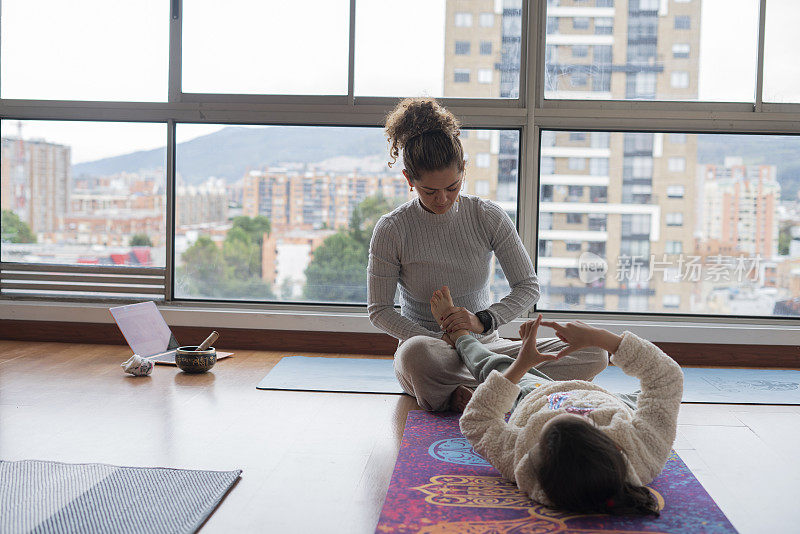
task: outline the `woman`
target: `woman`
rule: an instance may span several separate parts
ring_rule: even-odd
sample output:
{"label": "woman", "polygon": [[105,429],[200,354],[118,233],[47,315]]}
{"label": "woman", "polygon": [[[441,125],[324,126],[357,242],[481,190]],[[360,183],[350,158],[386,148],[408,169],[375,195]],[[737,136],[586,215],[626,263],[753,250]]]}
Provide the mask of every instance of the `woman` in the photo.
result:
{"label": "woman", "polygon": [[[532,263],[510,218],[496,203],[460,193],[464,178],[465,162],[458,121],[452,114],[431,98],[404,99],[386,119],[386,131],[390,144],[391,167],[402,151],[405,178],[418,197],[382,217],[375,226],[370,247],[368,274],[368,307],[371,323],[401,341],[394,357],[395,372],[404,390],[415,397],[422,408],[433,411],[451,409],[462,410],[477,382],[459,357],[446,331],[469,330],[494,353],[517,355],[521,342],[500,338],[496,329],[523,314],[535,304],[539,296],[539,287]],[[588,348],[555,361],[542,363],[537,369],[554,380],[591,379],[607,366],[607,354],[602,349]],[[489,283],[491,257],[494,252],[511,287],[511,294],[492,304]],[[446,285],[450,288],[456,310],[439,321],[431,315],[430,299],[433,292]],[[539,340],[540,350],[557,351],[564,346],[558,338]],[[394,297],[399,282],[401,313],[394,310]]]}

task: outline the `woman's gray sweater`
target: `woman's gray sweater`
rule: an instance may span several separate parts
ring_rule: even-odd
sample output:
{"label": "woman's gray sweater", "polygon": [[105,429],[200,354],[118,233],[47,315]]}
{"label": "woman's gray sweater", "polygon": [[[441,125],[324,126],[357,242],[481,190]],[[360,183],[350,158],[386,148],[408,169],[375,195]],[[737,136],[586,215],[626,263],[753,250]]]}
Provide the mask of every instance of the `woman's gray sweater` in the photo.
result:
{"label": "woman's gray sweater", "polygon": [[[443,334],[431,313],[429,301],[434,291],[445,285],[449,286],[455,304],[472,312],[488,309],[493,321],[493,330],[519,316],[535,304],[539,297],[539,287],[531,259],[524,247],[512,221],[498,204],[478,197],[462,195],[458,204],[443,214],[433,214],[422,207],[418,198],[408,202],[380,218],[375,227],[370,245],[368,271],[368,308],[370,320],[377,327],[402,341],[420,334],[440,338]],[[491,302],[489,280],[492,251],[496,256],[511,288],[511,293],[496,303]],[[395,312],[394,299],[399,284],[401,313]]]}

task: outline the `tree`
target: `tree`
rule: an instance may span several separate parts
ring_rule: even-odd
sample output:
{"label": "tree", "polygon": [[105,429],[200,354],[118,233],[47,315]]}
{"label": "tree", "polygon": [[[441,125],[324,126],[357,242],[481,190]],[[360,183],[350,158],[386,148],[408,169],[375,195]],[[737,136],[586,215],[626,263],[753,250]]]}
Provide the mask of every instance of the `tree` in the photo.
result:
{"label": "tree", "polygon": [[789,253],[791,240],[790,227],[788,225],[780,228],[778,240],[778,254],[786,257]]}
{"label": "tree", "polygon": [[367,269],[369,245],[374,227],[380,217],[394,208],[397,204],[379,194],[365,199],[354,208],[349,221],[349,227],[327,238],[314,252],[313,258],[306,269],[306,283],[303,295],[309,300],[339,302],[365,302],[367,297]]}
{"label": "tree", "polygon": [[17,214],[11,210],[2,210],[2,214],[0,220],[0,225],[2,228],[2,241],[13,243],[36,243],[37,239],[31,230],[28,224],[21,220]]}
{"label": "tree", "polygon": [[134,247],[153,247],[152,242],[149,237],[145,234],[135,234],[130,238],[129,246]]}
{"label": "tree", "polygon": [[178,283],[182,293],[198,297],[228,299],[265,300],[275,298],[269,284],[262,280],[262,251],[263,235],[269,233],[271,229],[270,221],[266,217],[260,216],[253,218],[243,216],[234,218],[232,226],[220,247],[209,236],[202,236],[180,256],[184,265],[178,271]]}

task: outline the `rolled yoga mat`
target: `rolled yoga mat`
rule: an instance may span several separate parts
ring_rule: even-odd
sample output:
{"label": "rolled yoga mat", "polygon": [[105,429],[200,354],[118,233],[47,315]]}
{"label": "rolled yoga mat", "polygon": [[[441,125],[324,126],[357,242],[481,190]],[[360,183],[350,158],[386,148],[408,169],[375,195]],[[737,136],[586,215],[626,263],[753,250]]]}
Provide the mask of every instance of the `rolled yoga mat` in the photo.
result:
{"label": "rolled yoga mat", "polygon": [[[771,404],[800,405],[800,371],[790,370],[710,368],[684,367],[684,389],[682,402],[689,403]],[[610,366],[596,377],[593,381],[608,390],[617,393],[630,393],[640,388],[638,380],[625,374],[618,367]]]}
{"label": "rolled yoga mat", "polygon": [[158,468],[122,467],[103,464],[71,464],[38,460],[0,461],[0,532],[95,532],[158,533],[193,533],[199,529],[239,478],[241,471],[210,471]]}
{"label": "rolled yoga mat", "polygon": [[257,389],[367,393],[403,394],[403,391],[395,376],[392,359],[343,358],[291,356],[282,358],[258,384]]}
{"label": "rolled yoga mat", "polygon": [[691,532],[736,533],[735,529],[676,453],[672,452],[662,473],[649,486],[662,508],[660,518],[599,515],[579,515],[557,511],[533,502],[511,482],[503,479],[497,471],[475,452],[458,429],[458,414],[448,414],[410,411],[408,417],[398,457],[376,532],[383,534],[420,532],[510,532],[565,533],[613,531],[618,534],[640,532],[679,533]]}

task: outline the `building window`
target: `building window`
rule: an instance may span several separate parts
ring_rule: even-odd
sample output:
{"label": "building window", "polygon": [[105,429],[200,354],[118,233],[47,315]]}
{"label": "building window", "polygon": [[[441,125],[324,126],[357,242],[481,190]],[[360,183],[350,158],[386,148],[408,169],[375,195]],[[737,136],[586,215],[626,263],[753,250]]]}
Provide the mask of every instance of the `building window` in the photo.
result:
{"label": "building window", "polygon": [[564,303],[568,305],[579,305],[580,303],[580,296],[577,294],[565,294],[564,297]]}
{"label": "building window", "polygon": [[682,58],[690,58],[690,45],[686,43],[676,43],[672,45],[673,58],[677,59]]}
{"label": "building window", "polygon": [[582,249],[582,243],[580,242],[568,241],[566,243],[565,241],[566,249],[566,250],[572,252],[581,251]]}
{"label": "building window", "polygon": [[551,157],[542,157],[540,163],[540,175],[550,175],[554,174],[555,170],[555,159]]}
{"label": "building window", "polygon": [[475,161],[476,167],[483,168],[489,168],[491,160],[490,154],[486,153],[477,153]]}
{"label": "building window", "polygon": [[471,27],[473,22],[472,13],[466,12],[456,12],[455,15],[455,27]]}
{"label": "building window", "polygon": [[674,29],[679,30],[687,30],[691,29],[691,20],[690,16],[680,15],[676,15],[674,21]]}
{"label": "building window", "polygon": [[583,72],[573,72],[570,77],[570,83],[572,87],[585,87],[588,82],[588,77],[587,73]]}
{"label": "building window", "polygon": [[659,0],[639,0],[639,11],[655,11],[659,9]]}
{"label": "building window", "polygon": [[651,98],[655,96],[656,90],[656,83],[657,81],[655,73],[644,72],[640,72],[635,74],[635,93],[634,97],[639,98]]}
{"label": "building window", "polygon": [[670,133],[668,139],[671,144],[685,144],[686,142],[686,134],[680,133],[672,133],[671,135]]}
{"label": "building window", "polygon": [[577,268],[566,268],[565,271],[565,277],[568,279],[578,279],[579,277],[579,272]]}
{"label": "building window", "polygon": [[495,18],[493,13],[486,12],[482,12],[479,16],[479,25],[482,27],[490,27],[494,26],[494,20]]}
{"label": "building window", "polygon": [[676,88],[684,89],[689,87],[689,73],[686,71],[672,71],[670,79],[671,87]]}
{"label": "building window", "polygon": [[572,45],[572,57],[588,57],[588,50],[589,50],[587,45]]}
{"label": "building window", "polygon": [[668,294],[663,296],[662,304],[664,308],[678,308],[680,305],[680,295],[672,294]]}
{"label": "building window", "polygon": [[667,226],[683,226],[683,212],[671,212],[666,214],[665,218]]}
{"label": "building window", "polygon": [[586,158],[568,158],[568,168],[571,170],[585,170],[586,162]]}
{"label": "building window", "polygon": [[595,309],[604,309],[604,295],[600,293],[590,293],[585,295],[585,302],[586,306]]}
{"label": "building window", "polygon": [[483,55],[491,55],[492,53],[493,46],[491,41],[481,41],[480,44],[480,54]]}
{"label": "building window", "polygon": [[567,213],[566,215],[567,223],[572,224],[581,224],[583,221],[583,214],[579,213]]}
{"label": "building window", "polygon": [[668,168],[670,172],[684,172],[686,169],[686,161],[684,157],[670,157],[668,160]]}
{"label": "building window", "polygon": [[492,83],[493,77],[493,73],[491,69],[478,69],[478,82],[482,84],[487,84]]}
{"label": "building window", "polygon": [[470,69],[460,69],[458,68],[454,70],[454,83],[466,83],[470,82]]}
{"label": "building window", "polygon": [[594,176],[609,176],[609,160],[606,158],[590,158],[590,174]]}
{"label": "building window", "polygon": [[653,159],[650,157],[633,157],[631,158],[625,158],[630,160],[632,172],[632,178],[651,178],[653,173]]}
{"label": "building window", "polygon": [[587,17],[573,17],[573,29],[578,30],[588,30],[590,25],[590,19]]}
{"label": "building window", "polygon": [[667,194],[668,198],[683,198],[685,193],[685,187],[682,185],[671,185],[667,187]]}
{"label": "building window", "polygon": [[455,55],[469,55],[470,53],[471,43],[468,41],[455,41]]}
{"label": "building window", "polygon": [[580,186],[570,185],[568,188],[568,200],[580,200],[583,195],[584,187]]}
{"label": "building window", "polygon": [[595,34],[602,35],[608,35],[613,34],[613,18],[597,17],[595,20]]}
{"label": "building window", "polygon": [[682,254],[682,242],[674,240],[668,240],[665,244],[665,254]]}
{"label": "building window", "polygon": [[608,148],[610,144],[610,132],[593,132],[591,135],[591,147],[596,148]]}
{"label": "building window", "polygon": [[488,180],[478,180],[475,184],[475,191],[476,195],[484,196],[485,195],[489,195],[490,191],[490,185]]}

